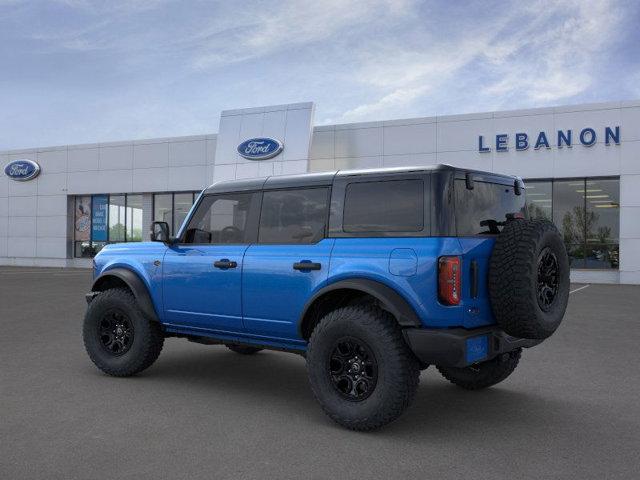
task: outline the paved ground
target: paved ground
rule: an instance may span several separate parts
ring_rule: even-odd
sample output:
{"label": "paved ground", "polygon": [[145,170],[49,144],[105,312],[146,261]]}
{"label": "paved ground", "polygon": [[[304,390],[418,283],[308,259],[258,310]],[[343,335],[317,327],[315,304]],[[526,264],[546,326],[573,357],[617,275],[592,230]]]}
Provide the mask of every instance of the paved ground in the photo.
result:
{"label": "paved ground", "polygon": [[640,477],[640,286],[590,286],[572,294],[568,316],[558,334],[537,348],[525,352],[520,368],[503,384],[482,392],[465,392],[445,382],[432,368],[423,373],[416,402],[399,421],[374,434],[353,433],[334,425],[321,411],[310,394],[302,357],[266,351],[252,357],[242,357],[218,346],[207,347],[176,339],[169,339],[157,364],[136,378],[116,379],[100,374],[86,357],[81,340],[81,319],[85,308],[83,294],[91,281],[86,271],[0,268],[0,478],[93,479],[228,478],[329,479],[410,478],[627,479]]}

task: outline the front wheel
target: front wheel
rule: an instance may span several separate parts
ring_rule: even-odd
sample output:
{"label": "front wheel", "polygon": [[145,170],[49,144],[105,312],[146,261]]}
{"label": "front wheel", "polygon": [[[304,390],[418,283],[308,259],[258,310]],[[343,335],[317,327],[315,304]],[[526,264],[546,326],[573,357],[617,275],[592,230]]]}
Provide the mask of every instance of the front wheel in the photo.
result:
{"label": "front wheel", "polygon": [[415,395],[419,381],[420,365],[405,343],[400,330],[392,316],[387,312],[373,306],[354,305],[332,311],[323,318],[312,333],[306,357],[309,378],[313,393],[327,415],[342,426],[354,430],[366,431],[376,429],[398,418],[410,404]]}
{"label": "front wheel", "polygon": [[494,385],[504,380],[514,371],[518,364],[521,356],[521,348],[516,350],[502,354],[488,361],[461,368],[437,366],[438,371],[442,374],[445,379],[458,386],[468,390],[476,390],[486,388]]}
{"label": "front wheel", "polygon": [[86,350],[90,358],[97,367],[105,373],[112,376],[129,376],[140,372],[152,365],[158,357],[163,347],[164,337],[160,325],[156,322],[148,320],[140,310],[132,293],[128,290],[120,288],[105,290],[97,295],[89,305],[85,316],[83,328],[83,339]]}

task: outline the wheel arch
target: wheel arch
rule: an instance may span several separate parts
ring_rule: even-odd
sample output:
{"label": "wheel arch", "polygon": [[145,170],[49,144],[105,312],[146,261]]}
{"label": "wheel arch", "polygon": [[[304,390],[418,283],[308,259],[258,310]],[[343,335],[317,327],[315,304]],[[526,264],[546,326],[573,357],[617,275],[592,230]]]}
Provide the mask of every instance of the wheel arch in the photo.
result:
{"label": "wheel arch", "polygon": [[159,322],[159,318],[150,295],[147,287],[138,274],[126,268],[119,267],[105,271],[94,280],[92,287],[92,292],[100,292],[112,288],[119,288],[124,287],[129,289],[133,294],[140,309],[149,320]]}
{"label": "wheel arch", "polygon": [[327,285],[314,294],[305,306],[299,320],[299,333],[302,338],[308,340],[315,326],[328,306],[340,307],[356,300],[358,296],[374,298],[382,308],[392,314],[401,327],[420,327],[422,322],[409,302],[394,289],[378,281],[362,278],[352,278],[343,280]]}

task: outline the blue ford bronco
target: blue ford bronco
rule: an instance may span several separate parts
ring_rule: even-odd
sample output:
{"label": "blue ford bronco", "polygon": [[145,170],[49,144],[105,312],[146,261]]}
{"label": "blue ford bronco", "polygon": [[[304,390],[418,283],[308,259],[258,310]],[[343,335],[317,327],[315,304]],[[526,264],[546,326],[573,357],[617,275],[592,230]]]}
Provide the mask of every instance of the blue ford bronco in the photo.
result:
{"label": "blue ford bronco", "polygon": [[568,300],[569,264],[564,242],[552,222],[527,219],[524,183],[516,177],[439,165],[432,167],[344,171],[219,182],[203,191],[174,238],[165,222],[153,222],[150,242],[107,245],[94,259],[94,277],[83,327],[84,344],[91,360],[106,374],[129,377],[147,368],[158,358],[166,337],[178,337],[205,344],[222,344],[238,354],[251,355],[265,348],[299,353],[305,357],[312,392],[326,413],[338,423],[353,430],[372,430],[393,421],[408,407],[416,393],[420,371],[432,364],[451,383],[470,390],[488,387],[504,380],[516,369],[523,348],[535,346],[554,332],[562,320]]}

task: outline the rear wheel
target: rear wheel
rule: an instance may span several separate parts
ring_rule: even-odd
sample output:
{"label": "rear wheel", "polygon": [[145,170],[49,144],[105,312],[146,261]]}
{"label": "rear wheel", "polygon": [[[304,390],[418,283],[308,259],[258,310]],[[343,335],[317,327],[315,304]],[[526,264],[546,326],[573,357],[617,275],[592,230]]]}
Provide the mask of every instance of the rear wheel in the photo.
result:
{"label": "rear wheel", "polygon": [[419,380],[420,365],[403,340],[401,332],[392,316],[387,312],[373,306],[353,305],[332,311],[321,320],[312,333],[306,357],[309,377],[313,393],[327,415],[341,425],[350,429],[364,431],[376,429],[398,418],[410,404],[416,392]]}
{"label": "rear wheel", "polygon": [[494,385],[504,380],[514,371],[518,364],[521,356],[521,348],[510,352],[502,354],[491,360],[462,368],[446,367],[437,366],[437,369],[447,380],[456,385],[468,390],[476,390],[486,388]]}
{"label": "rear wheel", "polygon": [[148,320],[140,310],[133,295],[129,290],[118,288],[105,291],[96,296],[89,305],[85,317],[83,327],[83,339],[86,350],[90,358],[96,366],[106,374],[114,376],[129,376],[140,372],[152,365],[158,357],[163,347],[164,337],[160,325],[156,322]]}
{"label": "rear wheel", "polygon": [[232,351],[239,354],[246,355],[251,355],[256,353],[262,350],[262,348],[253,347],[249,346],[233,344],[226,344],[227,348]]}

